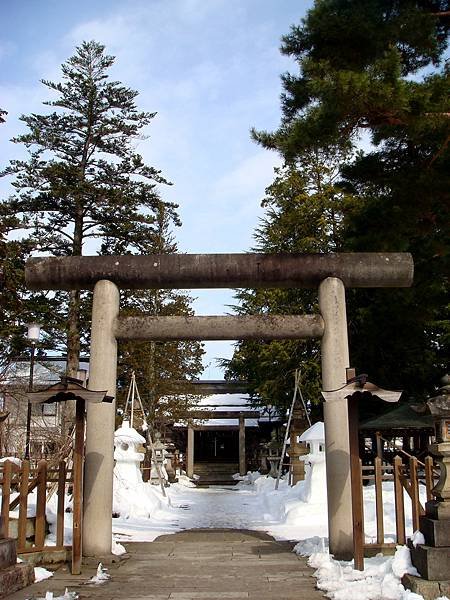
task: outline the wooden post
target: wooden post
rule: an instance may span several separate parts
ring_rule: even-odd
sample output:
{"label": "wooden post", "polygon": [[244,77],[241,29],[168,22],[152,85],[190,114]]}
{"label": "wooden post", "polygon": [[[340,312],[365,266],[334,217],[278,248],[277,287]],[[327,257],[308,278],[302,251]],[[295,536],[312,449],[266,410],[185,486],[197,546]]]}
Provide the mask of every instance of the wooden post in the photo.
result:
{"label": "wooden post", "polygon": [[72,574],[77,575],[81,573],[82,541],[82,522],[83,500],[83,473],[84,451],[85,413],[84,400],[77,398],[76,403],[76,416],[75,439],[74,451],[73,474],[73,529],[72,552]]}
{"label": "wooden post", "polygon": [[418,462],[416,457],[410,457],[409,461],[410,475],[410,485],[412,508],[412,515],[413,531],[419,530],[420,526],[419,522],[420,512],[419,485],[417,473],[418,466]]}
{"label": "wooden post", "polygon": [[405,545],[406,541],[404,508],[404,500],[402,480],[401,481],[402,473],[402,459],[397,455],[394,459],[394,481],[395,503],[396,523],[397,543],[401,545]]}
{"label": "wooden post", "polygon": [[186,469],[187,477],[192,478],[194,474],[194,431],[193,427],[189,424],[187,434],[187,446]]}
{"label": "wooden post", "polygon": [[352,396],[347,399],[348,405],[348,419],[349,433],[350,455],[352,512],[353,526],[353,538],[354,568],[358,570],[364,570],[364,524],[363,501],[362,476],[362,470],[361,461],[359,455],[359,419],[358,402],[356,398]]}
{"label": "wooden post", "polygon": [[27,508],[28,490],[28,483],[30,468],[30,464],[28,460],[24,460],[22,463],[20,484],[19,497],[19,512],[18,535],[17,547],[18,551],[25,549],[26,545]]}
{"label": "wooden post", "polygon": [[377,457],[381,459],[383,454],[383,442],[381,438],[381,433],[377,431],[375,435],[376,435],[376,449]]}
{"label": "wooden post", "polygon": [[2,527],[0,538],[9,537],[9,516],[10,494],[11,489],[12,469],[12,463],[9,461],[5,461],[3,469],[2,490],[1,523]]}
{"label": "wooden post", "polygon": [[425,469],[426,491],[426,495],[427,501],[433,500],[432,490],[434,486],[433,467],[433,458],[430,456],[425,456]]}
{"label": "wooden post", "polygon": [[245,436],[245,417],[243,413],[240,413],[239,416],[239,472],[242,477],[246,474],[246,459]]}
{"label": "wooden post", "polygon": [[384,542],[384,517],[383,512],[382,489],[382,461],[380,457],[375,457],[375,483],[376,505],[377,536],[377,544],[382,545]]}
{"label": "wooden post", "polygon": [[65,510],[64,501],[65,495],[66,473],[66,465],[65,461],[60,461],[59,465],[57,499],[58,497],[57,506],[57,512],[56,535],[56,547],[64,547],[64,520]]}
{"label": "wooden post", "polygon": [[38,474],[37,497],[36,509],[35,530],[35,547],[41,549],[45,544],[46,522],[46,504],[47,482],[47,461],[41,459],[38,463]]}

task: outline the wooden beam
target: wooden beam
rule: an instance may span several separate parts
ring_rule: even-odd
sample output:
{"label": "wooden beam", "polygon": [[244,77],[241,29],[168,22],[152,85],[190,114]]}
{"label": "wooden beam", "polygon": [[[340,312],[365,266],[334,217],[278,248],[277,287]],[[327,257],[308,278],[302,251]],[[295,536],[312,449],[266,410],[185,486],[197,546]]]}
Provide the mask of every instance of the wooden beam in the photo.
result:
{"label": "wooden beam", "polygon": [[196,419],[208,420],[217,419],[239,419],[242,414],[245,419],[260,419],[260,411],[224,411],[196,410],[189,412],[189,419]]}

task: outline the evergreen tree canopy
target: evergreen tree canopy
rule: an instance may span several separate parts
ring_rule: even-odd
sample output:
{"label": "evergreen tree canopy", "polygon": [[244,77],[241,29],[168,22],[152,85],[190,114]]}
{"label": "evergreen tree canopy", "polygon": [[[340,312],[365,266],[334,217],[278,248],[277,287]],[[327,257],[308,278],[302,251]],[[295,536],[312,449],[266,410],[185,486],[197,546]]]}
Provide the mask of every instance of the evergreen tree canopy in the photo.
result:
{"label": "evergreen tree canopy", "polygon": [[[321,150],[317,149],[299,159],[296,165],[289,164],[275,170],[276,174],[274,182],[267,188],[262,204],[266,209],[266,213],[255,233],[256,245],[253,251],[272,253],[309,253],[338,251],[341,247],[341,232],[344,214],[352,202],[352,198],[343,193],[336,182],[339,172],[338,166],[345,155],[332,149]],[[232,360],[223,362],[228,376],[248,380],[255,403],[274,405],[283,409],[289,406],[292,396],[294,370],[300,367],[301,383],[305,399],[315,403],[320,400],[320,342],[315,340],[238,341]],[[235,296],[239,303],[235,308],[237,314],[310,314],[318,312],[317,291],[295,288],[291,289],[271,289],[239,290]]]}
{"label": "evergreen tree canopy", "polygon": [[416,81],[425,70],[439,65],[448,42],[447,36],[449,27],[448,1],[392,0],[318,0],[308,13],[301,26],[293,26],[290,33],[283,37],[282,53],[293,57],[299,65],[299,75],[286,74],[282,76],[284,91],[282,98],[282,124],[275,133],[253,131],[255,139],[267,147],[278,149],[288,158],[294,158],[300,152],[313,146],[334,144],[345,145],[363,131],[368,129],[375,143],[389,138],[394,132],[405,130],[419,134],[424,130],[437,130],[442,144],[448,135],[448,119],[442,117],[448,111],[448,73],[430,75],[425,81]]}
{"label": "evergreen tree canopy", "polygon": [[[450,247],[449,230],[450,150],[450,87],[449,66],[444,62],[450,19],[449,2],[428,0],[317,0],[304,20],[284,37],[281,52],[295,58],[299,73],[282,75],[281,124],[274,133],[253,131],[254,139],[266,148],[277,150],[301,179],[305,168],[305,156],[331,148],[338,149],[334,165],[340,173],[335,183],[347,199],[342,206],[335,247],[310,244],[309,218],[314,223],[324,204],[313,194],[299,212],[294,197],[289,197],[289,189],[296,190],[296,180],[288,177],[280,194],[286,200],[277,214],[269,205],[267,215],[275,231],[263,232],[267,248],[276,249],[275,240],[285,252],[294,240],[299,240],[306,251],[339,249],[346,251],[411,251],[415,262],[414,287],[401,290],[347,290],[351,364],[384,387],[402,388],[418,398],[431,389],[448,367],[450,321],[448,280]],[[253,363],[242,354],[240,345],[230,365],[238,364],[242,372]],[[271,310],[282,313],[286,303],[276,301]],[[257,302],[259,292],[254,292],[251,300]],[[258,387],[265,385],[262,371]]]}
{"label": "evergreen tree canopy", "polygon": [[[47,114],[33,114],[20,117],[29,130],[12,141],[25,145],[29,151],[29,160],[12,160],[3,172],[3,176],[13,176],[14,194],[2,204],[2,214],[16,216],[16,228],[29,230],[32,246],[41,252],[59,256],[68,255],[81,255],[88,238],[97,239],[103,253],[152,253],[152,242],[157,226],[155,216],[162,202],[156,188],[157,184],[167,183],[159,171],[145,163],[134,147],[136,140],[142,138],[142,131],[152,120],[156,113],[138,111],[135,101],[138,93],[109,78],[109,71],[115,60],[106,54],[101,44],[92,41],[82,43],[62,67],[62,82],[41,81],[57,97],[44,103],[55,110]],[[79,293],[70,292],[67,345],[70,375],[76,372],[80,347],[80,317],[82,306]],[[179,225],[175,204],[165,203],[165,213],[172,223]],[[64,314],[60,325],[67,320]]]}

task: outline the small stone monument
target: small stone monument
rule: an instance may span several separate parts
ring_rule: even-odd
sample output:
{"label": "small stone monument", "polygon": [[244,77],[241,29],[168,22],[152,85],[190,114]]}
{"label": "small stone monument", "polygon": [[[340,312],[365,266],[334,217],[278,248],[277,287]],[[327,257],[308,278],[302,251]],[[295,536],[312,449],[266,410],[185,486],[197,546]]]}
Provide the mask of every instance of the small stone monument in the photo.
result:
{"label": "small stone monument", "polygon": [[271,440],[266,445],[268,452],[267,460],[270,465],[270,470],[268,475],[274,478],[277,478],[279,461],[282,460],[281,454],[282,444],[277,438],[276,430],[273,430],[271,434]]}
{"label": "small stone monument", "polygon": [[150,476],[150,482],[155,485],[160,485],[160,476],[166,483],[168,479],[167,473],[165,469],[164,463],[166,455],[165,446],[161,439],[161,435],[159,432],[155,432],[154,436],[153,449],[152,466]]}
{"label": "small stone monument", "polygon": [[450,444],[450,378],[447,374],[441,381],[442,386],[439,391],[439,395],[428,400],[427,404],[434,419],[435,427],[435,442],[429,446],[430,453],[434,456],[440,467],[440,478],[432,491],[435,499],[427,502],[425,506],[425,515],[420,517],[420,530],[425,539],[425,544],[419,544],[415,547],[410,543],[412,562],[419,572],[423,579],[416,578],[409,576],[404,576],[404,585],[413,591],[431,598],[450,594]]}
{"label": "small stone monument", "polygon": [[267,443],[263,442],[259,444],[259,451],[258,455],[259,459],[259,472],[262,474],[267,474],[269,470],[268,463],[267,465],[268,452]]}
{"label": "small stone monument", "polygon": [[165,453],[164,465],[168,478],[169,483],[173,483],[177,481],[177,477],[175,467],[175,451],[173,442],[165,445],[164,455]]}

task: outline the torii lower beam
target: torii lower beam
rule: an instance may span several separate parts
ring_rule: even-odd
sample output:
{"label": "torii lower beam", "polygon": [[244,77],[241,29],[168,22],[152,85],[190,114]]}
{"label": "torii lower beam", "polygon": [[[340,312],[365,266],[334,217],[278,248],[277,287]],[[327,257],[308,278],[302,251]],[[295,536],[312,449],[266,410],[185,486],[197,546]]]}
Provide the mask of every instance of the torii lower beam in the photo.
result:
{"label": "torii lower beam", "polygon": [[157,317],[153,316],[133,317],[119,316],[115,323],[115,335],[117,339],[132,339],[140,341],[162,340],[166,341],[175,340],[232,340],[263,339],[270,340],[281,339],[318,338],[322,337],[324,330],[324,322],[321,315],[256,315],[254,316],[174,316]]}

